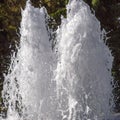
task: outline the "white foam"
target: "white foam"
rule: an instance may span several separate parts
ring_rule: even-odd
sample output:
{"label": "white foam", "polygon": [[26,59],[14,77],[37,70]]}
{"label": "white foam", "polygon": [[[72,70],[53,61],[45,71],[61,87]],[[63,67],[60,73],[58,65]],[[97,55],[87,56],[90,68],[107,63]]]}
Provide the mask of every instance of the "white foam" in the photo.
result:
{"label": "white foam", "polygon": [[[100,120],[109,118],[111,106],[109,104],[112,93],[112,89],[110,83],[112,79],[111,75],[112,61],[112,57],[108,47],[104,44],[103,40],[104,36],[99,22],[96,18],[91,12],[88,5],[87,5],[81,0],[70,0],[67,6],[67,18],[63,18],[61,26],[57,29],[57,43],[56,48],[58,52],[56,55],[52,52],[51,47],[49,40],[49,29],[47,25],[46,20],[47,13],[44,7],[40,8],[41,9],[32,7],[29,0],[24,11],[23,9],[22,15],[21,30],[20,28],[21,35],[20,46],[17,53],[17,57],[14,52],[14,54],[11,59],[11,64],[8,73],[5,77],[3,93],[3,98],[5,106],[8,108],[6,120]],[[57,55],[58,61],[54,61]],[[56,65],[56,69],[54,68]]]}
{"label": "white foam", "polygon": [[[38,120],[38,116],[41,120],[43,115],[46,117],[48,113],[48,117],[49,115],[49,111],[53,112],[51,107],[50,98],[52,96],[53,92],[53,90],[51,94],[50,90],[53,89],[50,84],[51,84],[52,71],[53,63],[53,55],[49,41],[49,37],[47,28],[46,19],[47,14],[45,8],[34,8],[28,1],[25,9],[22,13],[22,19],[20,32],[21,34],[20,47],[18,50],[17,57],[12,57],[12,61],[9,72],[7,76],[5,76],[4,88],[3,92],[3,96],[5,104],[9,104],[8,109],[7,116],[8,116],[7,120],[21,120],[25,119],[34,120]],[[8,95],[9,98],[7,98],[7,93]],[[16,105],[18,106],[16,109]]]}
{"label": "white foam", "polygon": [[[75,115],[77,119],[81,120],[86,119],[94,120],[95,119],[100,120],[104,118],[106,119],[109,118],[110,110],[110,108],[109,101],[111,97],[112,89],[110,83],[112,80],[111,74],[112,62],[112,58],[111,54],[109,50],[103,41],[103,37],[104,35],[102,31],[101,32],[101,27],[99,22],[96,17],[92,14],[89,7],[83,1],[71,0],[67,6],[67,19],[63,18],[61,26],[58,28],[57,33],[57,47],[56,47],[58,51],[58,63],[56,71],[56,78],[55,78],[57,86],[57,91],[59,99],[65,99],[69,101],[70,99],[74,99],[74,103],[78,103],[76,104],[72,104],[72,102],[68,103],[66,109],[66,110],[69,109],[69,113],[70,119],[68,116],[68,120],[74,119],[71,117]],[[64,94],[64,97],[61,98],[61,90]],[[62,105],[66,104],[63,102],[61,102]],[[60,108],[63,109],[64,111],[64,108]]]}

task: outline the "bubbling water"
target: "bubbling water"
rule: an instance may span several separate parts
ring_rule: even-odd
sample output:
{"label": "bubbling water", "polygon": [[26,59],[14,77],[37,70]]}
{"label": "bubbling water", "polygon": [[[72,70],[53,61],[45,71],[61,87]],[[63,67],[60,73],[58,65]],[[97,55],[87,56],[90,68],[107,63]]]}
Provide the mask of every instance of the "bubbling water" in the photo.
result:
{"label": "bubbling water", "polygon": [[104,35],[99,22],[96,18],[91,12],[89,6],[85,4],[82,0],[70,0],[67,6],[67,18],[62,18],[62,22],[56,32],[56,36],[57,43],[54,50],[58,52],[56,53],[52,50],[50,41],[49,43],[50,36],[49,38],[50,31],[47,24],[47,13],[45,7],[39,8],[35,8],[31,6],[30,1],[28,1],[25,8],[22,12],[22,19],[20,32],[21,34],[20,46],[17,53],[17,56],[13,55],[11,59],[11,64],[8,73],[5,77],[3,92],[3,98],[5,106],[8,110],[7,111],[7,116],[6,120],[101,120],[105,119],[106,120],[110,118],[110,110],[111,108],[110,101],[112,94],[112,88],[110,83],[112,80],[111,74],[112,62],[112,58],[111,54],[109,50],[106,46],[103,41]]}

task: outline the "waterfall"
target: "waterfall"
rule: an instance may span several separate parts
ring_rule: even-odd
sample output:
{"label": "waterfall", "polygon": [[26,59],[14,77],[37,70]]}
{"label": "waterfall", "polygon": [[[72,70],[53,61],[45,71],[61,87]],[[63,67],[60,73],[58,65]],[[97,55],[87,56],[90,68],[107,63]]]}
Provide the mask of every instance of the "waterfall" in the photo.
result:
{"label": "waterfall", "polygon": [[112,101],[112,89],[111,85],[112,77],[111,78],[112,59],[113,59],[110,52],[108,48],[105,44],[103,40],[105,37],[105,32],[101,30],[100,24],[95,15],[91,13],[89,6],[85,4],[82,0],[70,0],[67,6],[67,17],[62,19],[61,25],[58,28],[56,32],[56,41],[55,51],[52,51],[50,40],[50,31],[47,22],[47,12],[44,7],[38,8],[34,8],[28,0],[25,8],[22,12],[22,18],[20,32],[21,36],[20,41],[20,45],[18,49],[17,56],[15,53],[11,58],[11,64],[8,73],[5,77],[4,85],[2,95],[5,106],[7,109],[7,118],[4,120],[106,120],[110,119],[110,113]]}

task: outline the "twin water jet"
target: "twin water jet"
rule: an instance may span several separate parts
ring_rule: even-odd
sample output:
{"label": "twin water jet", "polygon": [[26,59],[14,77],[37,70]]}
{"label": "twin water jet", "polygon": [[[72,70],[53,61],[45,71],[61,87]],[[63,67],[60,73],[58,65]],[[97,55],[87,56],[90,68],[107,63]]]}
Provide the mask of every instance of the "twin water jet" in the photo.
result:
{"label": "twin water jet", "polygon": [[[61,24],[56,31],[56,44],[54,50],[52,50],[52,45],[50,41],[50,34],[52,34],[47,23],[48,15],[46,10],[44,7],[40,8],[34,8],[28,0],[25,8],[22,12],[22,17],[20,33],[21,34],[20,43],[18,50],[17,55],[13,54],[11,58],[11,64],[8,73],[5,77],[2,97],[6,108],[7,108],[7,116],[5,120],[106,120],[111,119],[111,109],[113,104],[112,99],[112,88],[111,84],[112,78],[111,76],[112,60],[111,52],[105,44],[103,40],[105,35],[104,31],[101,31],[100,23],[91,11],[88,5],[81,0],[70,0],[66,8],[67,10],[67,17],[62,19]],[[3,118],[0,119],[4,120]]]}

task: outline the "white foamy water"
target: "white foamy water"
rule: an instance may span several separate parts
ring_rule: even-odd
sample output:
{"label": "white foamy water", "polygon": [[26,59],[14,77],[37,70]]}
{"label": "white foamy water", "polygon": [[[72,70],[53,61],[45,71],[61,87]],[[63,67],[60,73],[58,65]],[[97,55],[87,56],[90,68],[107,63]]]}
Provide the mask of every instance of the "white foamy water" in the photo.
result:
{"label": "white foamy water", "polygon": [[[110,69],[111,71],[112,65],[112,58],[110,52],[103,42],[103,32],[101,31],[101,27],[99,22],[96,18],[91,12],[88,6],[82,1],[80,1],[74,0],[70,1],[67,7],[67,17],[66,19],[62,19],[62,23],[60,27],[57,31],[57,44],[58,58],[58,62],[56,72],[56,78],[55,78],[57,85],[57,90],[58,96],[61,101],[61,103],[64,107],[59,108],[64,111],[64,117],[67,111],[69,113],[66,119],[71,120],[100,120],[109,118],[110,107],[109,103],[111,95],[112,89],[110,84],[111,78],[112,80]],[[66,104],[63,100],[63,99],[68,102]]]}
{"label": "white foamy water", "polygon": [[17,56],[16,58],[12,58],[13,63],[11,63],[10,69],[8,74],[5,78],[3,94],[3,96],[6,106],[8,103],[8,111],[7,116],[8,116],[7,120],[38,120],[42,119],[42,117],[45,119],[50,116],[49,112],[53,112],[53,108],[51,107],[50,98],[52,96],[53,92],[52,90],[52,93],[49,92],[51,88],[50,84],[51,82],[53,57],[52,54],[51,46],[49,42],[49,38],[48,33],[45,22],[46,20],[46,13],[45,8],[38,9],[31,6],[29,2],[28,1],[25,9],[22,13],[21,31],[20,29],[21,34],[20,47],[18,51]]}
{"label": "white foamy water", "polygon": [[101,28],[99,21],[96,18],[91,12],[88,5],[86,5],[83,1],[79,0],[71,0],[67,6],[67,18],[62,18],[62,22],[58,29],[56,33],[57,37],[56,36],[57,43],[55,47],[56,53],[52,51],[51,44],[49,41],[49,29],[47,23],[47,13],[45,8],[33,8],[28,1],[26,7],[22,13],[21,34],[20,46],[17,53],[17,56],[13,55],[11,59],[11,64],[8,73],[5,77],[4,85],[3,94],[4,103],[8,109],[7,114],[6,120],[105,120],[110,119],[110,110],[111,108],[110,101],[112,94],[112,89],[111,84],[112,79],[111,74],[112,62],[112,58],[111,54],[109,50],[106,46],[103,41],[104,35],[100,28]]}

